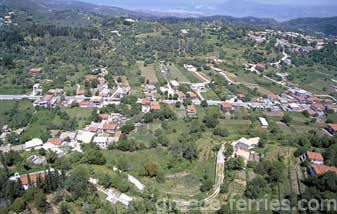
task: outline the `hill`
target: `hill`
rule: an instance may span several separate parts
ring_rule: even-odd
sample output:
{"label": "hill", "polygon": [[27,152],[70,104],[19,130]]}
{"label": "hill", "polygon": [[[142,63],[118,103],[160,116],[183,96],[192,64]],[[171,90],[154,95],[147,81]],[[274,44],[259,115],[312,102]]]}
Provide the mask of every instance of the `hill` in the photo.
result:
{"label": "hill", "polygon": [[301,29],[305,31],[314,32],[319,32],[323,33],[327,35],[332,35],[337,36],[337,15],[336,17],[318,18],[302,18],[290,20],[282,24],[285,25],[285,26],[298,29]]}

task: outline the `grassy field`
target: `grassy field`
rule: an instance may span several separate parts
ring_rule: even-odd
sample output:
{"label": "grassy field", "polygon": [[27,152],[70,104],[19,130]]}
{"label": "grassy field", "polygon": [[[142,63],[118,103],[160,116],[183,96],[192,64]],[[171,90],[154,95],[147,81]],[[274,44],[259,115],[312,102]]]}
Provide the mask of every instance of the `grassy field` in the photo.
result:
{"label": "grassy field", "polygon": [[10,117],[8,113],[9,113],[9,111],[16,109],[17,113],[25,111],[32,113],[33,113],[34,109],[32,105],[32,101],[28,100],[21,100],[19,101],[0,101],[0,127],[1,127],[9,122],[11,118]]}
{"label": "grassy field", "polygon": [[171,65],[167,65],[167,67],[168,71],[166,75],[169,81],[170,80],[176,80],[180,82],[187,82],[191,81],[175,66],[177,65],[172,64]]}
{"label": "grassy field", "polygon": [[89,121],[88,120],[91,114],[92,110],[93,109],[87,108],[65,108],[61,110],[63,110],[68,113],[72,120],[76,120],[78,123],[79,130],[80,129],[85,127],[85,125],[87,125]]}
{"label": "grassy field", "polygon": [[155,71],[154,66],[153,64],[145,66],[143,61],[139,61],[138,60],[137,65],[141,72],[141,75],[144,76],[146,81],[149,81],[150,84],[154,84],[155,85],[158,81]]}
{"label": "grassy field", "polygon": [[218,100],[220,99],[217,95],[213,90],[214,89],[208,88],[207,87],[207,91],[200,94],[202,95],[204,99],[209,100]]}

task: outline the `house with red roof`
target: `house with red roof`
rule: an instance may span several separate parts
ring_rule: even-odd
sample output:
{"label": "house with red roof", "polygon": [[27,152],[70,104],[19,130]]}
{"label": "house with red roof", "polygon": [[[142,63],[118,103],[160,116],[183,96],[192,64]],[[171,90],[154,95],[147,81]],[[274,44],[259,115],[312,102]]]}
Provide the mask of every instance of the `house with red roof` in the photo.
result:
{"label": "house with red roof", "polygon": [[306,111],[310,117],[315,117],[319,115],[314,111],[311,109],[309,109]]}
{"label": "house with red roof", "polygon": [[326,128],[327,131],[332,135],[336,135],[337,131],[337,124],[335,123],[329,123],[327,127]]}
{"label": "house with red roof", "polygon": [[180,91],[178,93],[178,97],[181,101],[182,100],[186,99],[186,94],[184,92]]}
{"label": "house with red roof", "polygon": [[104,132],[112,134],[113,132],[114,134],[117,129],[117,125],[115,124],[106,123],[104,124],[103,125],[101,128],[98,129]]}
{"label": "house with red roof", "polygon": [[336,113],[337,113],[337,105],[335,104],[329,104],[326,106],[326,110],[330,110]]}
{"label": "house with red roof", "polygon": [[33,76],[37,76],[41,74],[42,72],[42,68],[32,68],[31,67],[30,72]]}
{"label": "house with red roof", "polygon": [[308,151],[307,152],[303,154],[300,157],[300,159],[303,163],[304,161],[308,161],[312,164],[314,164],[323,165],[324,163],[324,159],[322,154],[320,153]]}
{"label": "house with red roof", "polygon": [[190,104],[192,105],[187,105],[186,108],[186,112],[187,116],[192,117],[196,116],[197,114],[196,108],[194,104]]}
{"label": "house with red roof", "polygon": [[308,168],[308,170],[309,174],[314,175],[319,175],[329,172],[333,172],[337,173],[337,167],[333,166],[322,165],[314,164],[312,165]]}
{"label": "house with red roof", "polygon": [[47,140],[47,144],[48,143],[57,147],[61,146],[61,145],[63,141],[62,139],[58,138],[50,138]]}
{"label": "house with red roof", "polygon": [[188,92],[188,97],[192,99],[193,100],[197,100],[198,98],[197,94],[196,94],[193,92]]}
{"label": "house with red roof", "polygon": [[263,72],[261,71],[264,71],[266,69],[266,65],[262,63],[260,63],[256,64],[256,68],[255,66],[256,70]]}
{"label": "house with red roof", "polygon": [[273,102],[278,101],[279,100],[279,96],[273,93],[271,93],[267,96],[267,100],[268,99]]}
{"label": "house with red roof", "polygon": [[160,104],[157,102],[156,101],[152,101],[150,104],[151,113],[152,112],[159,112],[160,110]]}
{"label": "house with red roof", "polygon": [[[20,181],[23,189],[26,190],[29,188],[29,185],[36,185],[36,184],[39,178],[42,183],[48,174],[47,171],[37,171],[39,172],[35,172],[27,174],[20,175],[19,173],[15,173],[14,176],[10,177],[9,180],[16,181]],[[50,172],[54,172],[55,170],[52,168],[49,169]]]}
{"label": "house with red roof", "polygon": [[230,112],[234,111],[234,108],[232,103],[226,102],[222,102],[220,105],[220,107],[221,111],[226,112]]}
{"label": "house with red roof", "polygon": [[108,120],[110,116],[109,114],[99,114],[100,119],[103,120]]}

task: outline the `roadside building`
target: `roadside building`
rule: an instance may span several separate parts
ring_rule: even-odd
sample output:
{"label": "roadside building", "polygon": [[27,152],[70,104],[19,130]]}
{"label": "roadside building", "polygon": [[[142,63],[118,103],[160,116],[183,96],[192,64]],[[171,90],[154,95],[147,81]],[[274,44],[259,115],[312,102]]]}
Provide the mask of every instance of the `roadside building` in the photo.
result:
{"label": "roadside building", "polygon": [[313,164],[323,165],[324,163],[324,159],[322,154],[320,153],[308,151],[306,152],[300,156],[300,159],[302,162],[307,161],[311,162]]}
{"label": "roadside building", "polygon": [[43,143],[43,141],[41,139],[35,138],[31,140],[26,142],[25,145],[25,147],[26,151],[30,151],[32,149],[38,149],[42,147]]}
{"label": "roadside building", "polygon": [[330,123],[326,128],[327,131],[332,135],[336,135],[337,131],[337,124],[335,123]]}
{"label": "roadside building", "polygon": [[234,108],[232,103],[227,102],[223,102],[220,104],[220,108],[222,112],[230,112],[234,111]]}

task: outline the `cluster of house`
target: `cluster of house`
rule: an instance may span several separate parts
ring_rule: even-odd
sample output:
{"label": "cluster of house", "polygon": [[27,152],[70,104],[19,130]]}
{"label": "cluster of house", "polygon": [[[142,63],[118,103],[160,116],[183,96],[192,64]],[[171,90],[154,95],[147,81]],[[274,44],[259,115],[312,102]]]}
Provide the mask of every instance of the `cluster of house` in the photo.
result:
{"label": "cluster of house", "polygon": [[221,59],[220,60],[217,56],[213,55],[209,55],[211,56],[208,56],[208,62],[210,63],[219,64],[225,61]]}
{"label": "cluster of house", "polygon": [[6,140],[6,138],[9,134],[14,133],[18,135],[22,135],[20,134],[25,131],[25,128],[21,128],[14,130],[13,130],[10,128],[9,127],[7,124],[5,124],[0,131],[1,135],[0,133],[0,140],[1,142],[5,142]]}
{"label": "cluster of house", "polygon": [[245,164],[252,161],[253,162],[260,161],[260,154],[259,154],[252,150],[259,144],[260,138],[258,137],[248,139],[243,137],[236,141],[232,142],[231,146],[232,145],[234,149],[233,156],[234,158],[241,157],[244,161]]}
{"label": "cluster of house", "polygon": [[13,181],[17,181],[19,180],[23,189],[26,190],[31,186],[29,185],[35,186],[39,179],[41,180],[39,181],[43,181],[46,177],[48,174],[48,172],[59,172],[52,168],[49,168],[48,171],[42,171],[35,172],[31,173],[25,174],[20,175],[19,173],[15,173],[14,175],[9,178],[9,180]]}
{"label": "cluster of house", "polygon": [[0,17],[0,25],[9,25],[14,24],[12,25],[17,25],[17,23],[14,23],[15,12],[8,12],[8,14],[2,17]]}
{"label": "cluster of house", "polygon": [[50,138],[44,143],[41,139],[35,138],[25,143],[23,149],[27,151],[41,149],[54,152],[60,157],[65,155],[64,148],[71,147],[73,151],[81,152],[81,144],[94,142],[102,149],[107,149],[109,145],[118,142],[118,141],[122,134],[120,130],[120,126],[126,122],[127,118],[119,114],[99,114],[100,122],[92,122],[88,125],[82,130],[72,131],[68,131],[62,132],[59,136],[54,138]]}
{"label": "cluster of house", "polygon": [[300,160],[303,162],[308,161],[310,165],[308,168],[308,173],[313,175],[317,174],[318,175],[323,174],[330,171],[335,172],[337,173],[337,167],[333,166],[324,165],[324,158],[322,154],[320,153],[309,151],[306,152],[300,156]]}
{"label": "cluster of house", "polygon": [[[304,35],[300,33],[292,32],[286,32],[270,30],[266,30],[264,31],[256,32],[250,31],[247,36],[247,39],[252,40],[259,44],[267,42],[269,36],[277,36],[282,38],[276,40],[275,46],[289,47],[288,48],[288,49],[297,53],[302,53],[309,52],[316,49],[317,50],[321,49],[325,46],[326,42],[326,39],[323,39],[317,38],[313,36],[308,35]],[[289,41],[289,38],[297,38],[304,39],[308,45],[304,46]]]}

